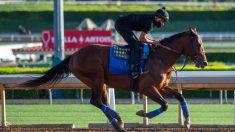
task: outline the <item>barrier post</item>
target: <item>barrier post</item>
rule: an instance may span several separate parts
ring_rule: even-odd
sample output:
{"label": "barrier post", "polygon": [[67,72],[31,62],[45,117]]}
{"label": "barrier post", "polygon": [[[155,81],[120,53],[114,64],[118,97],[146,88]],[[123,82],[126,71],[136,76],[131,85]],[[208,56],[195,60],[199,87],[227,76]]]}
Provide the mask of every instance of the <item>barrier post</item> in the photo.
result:
{"label": "barrier post", "polygon": [[[143,102],[144,112],[147,113],[148,112],[147,108],[148,110],[147,96],[143,95]],[[149,125],[148,119],[149,118],[145,117],[143,119],[143,124],[145,125]]]}
{"label": "barrier post", "polygon": [[48,89],[49,99],[49,103],[51,106],[53,102],[51,89]]}
{"label": "barrier post", "polygon": [[0,85],[1,93],[1,103],[2,117],[2,128],[5,128],[6,126],[6,108],[5,95],[5,90],[3,86],[4,85]]}
{"label": "barrier post", "polygon": [[114,88],[110,88],[108,89],[109,93],[108,91],[109,95],[109,102],[111,109],[116,110],[115,101],[115,95]]}
{"label": "barrier post", "polygon": [[226,105],[228,103],[227,90],[224,90],[224,94],[225,98],[224,96],[225,100]]}
{"label": "barrier post", "polygon": [[234,107],[234,126],[235,124],[235,89],[234,92],[234,99],[233,103]]}
{"label": "barrier post", "polygon": [[135,104],[135,93],[133,92],[131,92],[131,104]]}
{"label": "barrier post", "polygon": [[221,98],[219,100],[220,104],[223,104],[223,90],[220,90],[220,94],[219,98]]}
{"label": "barrier post", "polygon": [[82,105],[84,103],[83,96],[83,89],[80,89],[80,98]]}
{"label": "barrier post", "polygon": [[[180,102],[179,101],[178,108],[178,124],[182,126],[183,124],[183,116]],[[179,93],[182,94],[182,89],[181,84],[176,84],[176,87]]]}

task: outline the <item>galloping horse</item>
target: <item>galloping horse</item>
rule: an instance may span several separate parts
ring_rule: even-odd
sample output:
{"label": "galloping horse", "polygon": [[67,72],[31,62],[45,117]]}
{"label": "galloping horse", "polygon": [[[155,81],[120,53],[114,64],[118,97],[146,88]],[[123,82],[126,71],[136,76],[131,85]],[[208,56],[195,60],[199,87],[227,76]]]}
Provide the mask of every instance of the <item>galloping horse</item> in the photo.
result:
{"label": "galloping horse", "polygon": [[[146,114],[142,109],[136,113],[138,116],[152,118],[167,110],[168,106],[167,102],[164,100],[163,96],[174,97],[180,102],[185,120],[186,127],[190,128],[190,120],[188,107],[183,95],[168,86],[170,79],[173,65],[174,65],[179,57],[183,54],[191,58],[191,59],[198,68],[204,68],[208,64],[204,50],[203,43],[195,28],[190,28],[188,31],[181,32],[160,41],[163,46],[158,47],[151,46],[151,51],[145,65],[145,67],[149,72],[140,76],[138,82],[139,90],[138,92],[145,95],[149,98],[161,105],[161,107]],[[108,71],[109,65],[109,56],[110,46],[92,45],[81,49],[73,54],[57,65],[53,67],[42,76],[34,80],[30,80],[18,85],[18,87],[36,87],[45,84],[52,84],[66,77],[71,73],[92,89],[92,95],[90,101],[90,103],[103,111],[113,126],[118,131],[125,131],[124,126],[124,122],[118,113],[108,107],[107,99],[108,97],[107,91],[105,84],[111,87],[130,91],[130,75],[110,75]]]}

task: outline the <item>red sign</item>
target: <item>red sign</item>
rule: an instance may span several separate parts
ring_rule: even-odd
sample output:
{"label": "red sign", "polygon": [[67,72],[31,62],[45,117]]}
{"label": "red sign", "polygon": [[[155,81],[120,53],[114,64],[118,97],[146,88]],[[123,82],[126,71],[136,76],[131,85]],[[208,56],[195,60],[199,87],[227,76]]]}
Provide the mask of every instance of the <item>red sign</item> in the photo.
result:
{"label": "red sign", "polygon": [[[97,30],[93,31],[88,31],[70,30],[65,30],[64,33],[64,39],[65,49],[72,48],[82,48],[89,45],[94,44],[111,45],[112,43],[112,38],[111,31]],[[42,33],[42,38],[43,48],[46,49],[54,49],[54,34],[52,30],[44,30]]]}

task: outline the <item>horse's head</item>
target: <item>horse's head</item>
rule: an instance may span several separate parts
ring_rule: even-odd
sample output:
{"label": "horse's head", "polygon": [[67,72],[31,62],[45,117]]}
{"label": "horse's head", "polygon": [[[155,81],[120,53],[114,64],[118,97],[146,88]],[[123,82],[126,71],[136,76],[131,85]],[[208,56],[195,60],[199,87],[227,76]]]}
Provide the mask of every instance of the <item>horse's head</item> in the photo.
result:
{"label": "horse's head", "polygon": [[204,68],[208,64],[207,59],[205,53],[204,46],[201,38],[199,34],[197,33],[196,28],[190,28],[188,32],[187,30],[188,37],[190,39],[186,42],[188,42],[188,44],[185,44],[185,45],[182,52],[186,55],[190,57],[193,62],[195,63],[196,67],[200,68]]}

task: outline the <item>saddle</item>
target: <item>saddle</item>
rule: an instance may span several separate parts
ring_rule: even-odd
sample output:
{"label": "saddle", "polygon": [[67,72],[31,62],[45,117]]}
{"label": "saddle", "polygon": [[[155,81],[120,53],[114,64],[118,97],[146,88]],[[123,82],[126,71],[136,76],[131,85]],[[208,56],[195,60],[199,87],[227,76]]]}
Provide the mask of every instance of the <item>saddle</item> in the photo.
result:
{"label": "saddle", "polygon": [[[122,59],[129,60],[130,56],[130,46],[128,45],[123,46],[117,45],[113,45],[112,47],[111,45],[111,50],[113,50],[113,56],[119,59]],[[149,45],[145,44],[143,44],[140,49],[140,59],[142,60],[147,59],[149,52]]]}
{"label": "saddle", "polygon": [[[113,45],[110,47],[110,51],[109,74],[119,75],[122,74],[130,74],[130,64],[129,60],[130,56],[130,46],[128,45],[123,46],[117,45]],[[145,62],[147,59],[150,52],[150,46],[147,44],[142,44],[140,50],[140,69],[144,69],[144,66]]]}

